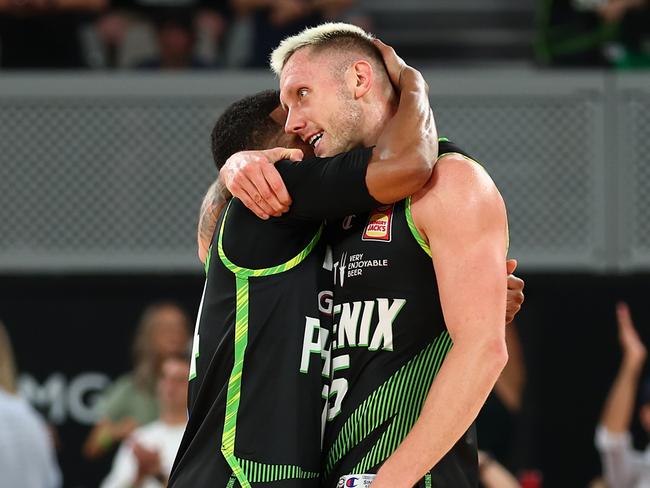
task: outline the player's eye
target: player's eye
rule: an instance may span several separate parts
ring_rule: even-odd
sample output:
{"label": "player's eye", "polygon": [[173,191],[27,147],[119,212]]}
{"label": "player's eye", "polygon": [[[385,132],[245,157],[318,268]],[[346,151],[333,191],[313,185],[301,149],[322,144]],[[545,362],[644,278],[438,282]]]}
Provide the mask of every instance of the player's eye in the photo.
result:
{"label": "player's eye", "polygon": [[308,91],[306,88],[302,88],[297,91],[298,98],[301,99],[305,97],[308,93]]}

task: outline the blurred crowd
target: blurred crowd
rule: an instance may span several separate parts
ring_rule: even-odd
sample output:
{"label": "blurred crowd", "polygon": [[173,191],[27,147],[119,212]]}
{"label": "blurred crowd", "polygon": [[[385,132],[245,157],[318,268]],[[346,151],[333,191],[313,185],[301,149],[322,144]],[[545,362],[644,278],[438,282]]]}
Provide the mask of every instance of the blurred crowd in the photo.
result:
{"label": "blurred crowd", "polygon": [[[102,394],[95,425],[90,428],[84,445],[79,447],[87,461],[112,459],[110,469],[103,475],[102,488],[160,488],[165,486],[187,421],[187,395],[191,342],[189,316],[173,302],[159,302],[146,307],[136,328],[132,345],[132,369],[115,380]],[[636,329],[628,306],[624,302],[617,305],[618,337],[622,355],[620,366],[603,404],[600,420],[594,427],[594,444],[601,456],[602,476],[592,482],[590,488],[645,488],[650,486],[650,446],[644,451],[635,450],[632,432],[635,412],[644,431],[650,435],[650,379],[642,380],[647,351]],[[0,458],[1,486],[31,488],[58,488],[63,486],[63,477],[56,460],[56,432],[21,395],[17,385],[17,373],[10,337],[0,322]],[[516,470],[515,436],[526,384],[525,362],[516,324],[512,323],[507,330],[509,361],[477,420],[478,435],[480,440],[479,471],[482,488],[542,488],[543,472]]]}
{"label": "blurred crowd", "polygon": [[[128,69],[157,70],[247,68],[267,68],[269,54],[282,38],[324,21],[343,21],[356,24],[381,36],[388,31],[399,50],[400,34],[410,46],[414,41],[408,40],[409,18],[395,10],[394,15],[376,19],[368,3],[359,0],[0,0],[0,69]],[[533,16],[534,4],[530,4],[530,16],[524,25],[504,15],[504,20],[493,25],[486,19],[483,28],[487,31],[496,27],[513,33],[530,30],[536,61],[543,66],[642,68],[650,66],[650,0],[537,0],[537,13]],[[436,10],[435,3],[421,0],[427,6],[423,19],[438,20],[462,27],[465,21],[480,29],[470,3],[459,3],[457,10]],[[440,52],[440,46],[450,44],[450,39],[422,39],[421,52],[429,52],[429,58]],[[448,31],[450,36],[472,36],[471,30]],[[463,59],[468,55],[461,50],[456,55],[471,64],[482,59]]]}
{"label": "blurred crowd", "polygon": [[354,0],[52,0],[0,0],[0,66],[5,69],[66,69],[93,68],[97,69],[132,68],[143,70],[266,67],[270,51],[285,37],[312,25],[328,20],[343,20],[369,26]]}
{"label": "blurred crowd", "polygon": [[620,68],[650,68],[650,2],[646,0],[541,0],[538,18],[538,41],[536,47],[538,60],[543,63],[558,66],[610,66]]}

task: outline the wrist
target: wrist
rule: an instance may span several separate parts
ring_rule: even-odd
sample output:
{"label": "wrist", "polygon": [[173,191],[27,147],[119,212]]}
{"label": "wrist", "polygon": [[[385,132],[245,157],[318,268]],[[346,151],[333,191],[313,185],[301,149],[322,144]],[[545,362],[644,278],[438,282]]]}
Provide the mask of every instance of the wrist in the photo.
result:
{"label": "wrist", "polygon": [[641,358],[625,354],[623,357],[622,362],[621,368],[627,372],[631,374],[637,375],[637,376],[641,374],[645,362],[645,358]]}

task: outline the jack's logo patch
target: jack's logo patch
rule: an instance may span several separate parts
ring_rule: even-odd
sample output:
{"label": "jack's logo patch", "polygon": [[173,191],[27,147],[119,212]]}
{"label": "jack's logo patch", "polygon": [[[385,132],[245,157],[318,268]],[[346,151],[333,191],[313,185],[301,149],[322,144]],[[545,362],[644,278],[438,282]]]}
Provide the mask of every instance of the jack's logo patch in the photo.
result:
{"label": "jack's logo patch", "polygon": [[362,241],[372,241],[391,242],[392,234],[392,222],[394,210],[394,205],[386,205],[377,208],[371,212],[369,219],[362,236]]}

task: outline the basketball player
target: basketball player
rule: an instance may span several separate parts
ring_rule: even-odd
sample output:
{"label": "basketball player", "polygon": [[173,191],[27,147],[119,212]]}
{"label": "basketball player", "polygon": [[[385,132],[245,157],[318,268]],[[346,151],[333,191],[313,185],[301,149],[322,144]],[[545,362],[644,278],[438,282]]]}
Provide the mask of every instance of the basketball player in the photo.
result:
{"label": "basketball player", "polygon": [[[504,202],[488,174],[458,147],[442,141],[439,159],[429,183],[410,197],[395,204],[353,214],[328,226],[333,252],[335,278],[328,420],[325,437],[323,469],[324,485],[329,488],[373,479],[373,488],[427,486],[460,488],[477,486],[477,456],[473,421],[507,360],[504,332],[507,223]],[[360,146],[372,145],[395,109],[396,96],[383,74],[379,49],[388,50],[357,27],[338,24],[315,27],[284,41],[272,56],[273,69],[280,75],[281,101],[288,114],[285,130],[312,144],[317,156],[328,156]]]}
{"label": "basketball player", "polygon": [[[429,178],[437,153],[437,138],[425,82],[417,71],[387,59],[388,72],[400,89],[399,103],[392,121],[384,127],[373,148],[359,148],[335,157],[305,160],[297,164],[285,160],[276,166],[293,197],[292,208],[279,219],[260,220],[236,198],[221,213],[206,264],[207,277],[195,332],[190,377],[189,420],[170,478],[170,487],[319,487],[323,409],[323,392],[321,348],[327,329],[320,330],[319,309],[326,309],[331,297],[318,300],[325,252],[321,238],[323,218],[340,218],[350,213],[367,211],[381,202],[395,202],[422,186]],[[231,106],[216,124],[212,150],[218,167],[237,149],[274,146],[281,131],[268,115],[279,105],[276,92],[258,94]],[[295,160],[301,158],[300,150],[288,150],[282,155]]]}

